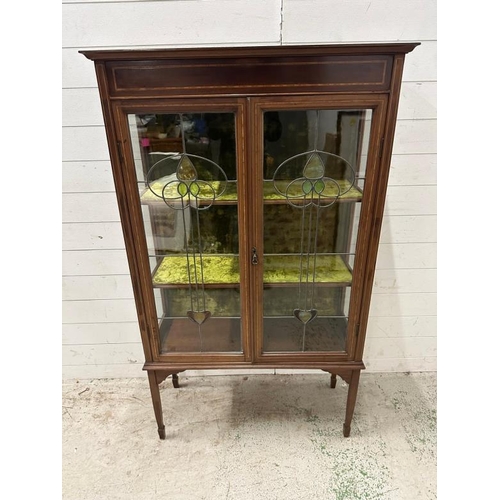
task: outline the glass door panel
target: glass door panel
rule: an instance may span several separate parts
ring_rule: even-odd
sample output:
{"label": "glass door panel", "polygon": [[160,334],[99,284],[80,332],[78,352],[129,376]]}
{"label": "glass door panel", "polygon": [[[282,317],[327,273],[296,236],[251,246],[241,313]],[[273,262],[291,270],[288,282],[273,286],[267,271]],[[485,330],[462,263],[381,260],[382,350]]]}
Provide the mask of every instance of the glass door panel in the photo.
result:
{"label": "glass door panel", "polygon": [[264,314],[262,348],[264,352],[305,352],[346,351],[346,347],[350,294],[355,258],[357,229],[362,201],[372,112],[366,109],[316,110],[288,110],[264,112],[263,205],[263,308]]}
{"label": "glass door panel", "polygon": [[173,353],[242,352],[238,210],[238,191],[235,114],[227,112],[152,114],[129,114],[128,119],[149,257],[149,261],[160,333],[160,352],[164,354]]}

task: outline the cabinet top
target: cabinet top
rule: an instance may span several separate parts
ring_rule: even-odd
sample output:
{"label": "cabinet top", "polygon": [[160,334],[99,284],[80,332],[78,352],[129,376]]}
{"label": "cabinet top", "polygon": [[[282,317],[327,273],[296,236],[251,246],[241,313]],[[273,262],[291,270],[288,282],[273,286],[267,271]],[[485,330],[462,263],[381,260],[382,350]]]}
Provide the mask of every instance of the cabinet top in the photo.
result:
{"label": "cabinet top", "polygon": [[421,43],[419,42],[406,42],[402,43],[383,43],[312,45],[262,46],[250,47],[222,47],[176,48],[132,50],[128,49],[84,50],[78,51],[91,60],[96,61],[126,60],[128,61],[195,58],[223,58],[276,57],[317,55],[364,55],[368,54],[379,55],[405,54],[410,52]]}
{"label": "cabinet top", "polygon": [[403,60],[405,54],[414,49],[419,43],[393,43],[387,44],[235,47],[165,49],[143,50],[112,50],[80,51],[98,66],[99,84],[106,88],[110,99],[164,98],[187,97],[272,95],[353,92],[390,92],[392,75],[396,59]]}

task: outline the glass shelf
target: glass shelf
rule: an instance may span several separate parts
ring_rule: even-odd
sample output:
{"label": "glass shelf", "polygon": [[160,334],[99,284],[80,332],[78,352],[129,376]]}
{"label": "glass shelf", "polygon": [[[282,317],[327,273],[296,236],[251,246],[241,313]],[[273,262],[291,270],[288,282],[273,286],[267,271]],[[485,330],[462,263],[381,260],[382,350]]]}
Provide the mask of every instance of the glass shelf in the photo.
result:
{"label": "glass shelf", "polygon": [[[238,256],[232,255],[205,255],[203,259],[203,275],[205,287],[238,287],[240,281]],[[264,286],[282,286],[297,285],[300,277],[300,255],[264,255]],[[189,286],[189,280],[187,264],[187,256],[165,256],[153,273],[153,286],[161,288],[177,288]],[[315,284],[322,285],[350,286],[352,279],[352,273],[342,257],[338,255],[317,255],[316,262]],[[193,281],[194,271],[194,260],[190,257],[190,267],[191,281]],[[197,276],[201,276],[200,259],[196,259]],[[315,258],[311,255],[311,261]]]}
{"label": "glass shelf", "polygon": [[[214,205],[237,204],[237,188],[236,183],[232,182],[223,183],[219,181],[212,181],[209,186],[200,184],[198,199],[199,205],[205,205],[213,203]],[[172,182],[164,192],[165,182],[160,179],[151,184],[151,188],[155,194],[151,190],[146,187],[142,190],[140,197],[143,204],[154,204],[163,203],[162,194],[174,203],[178,200],[180,195],[177,190],[178,182]],[[264,204],[270,204],[274,203],[281,204],[287,202],[286,198],[276,191],[272,181],[264,181]],[[325,194],[320,197],[326,202],[336,199],[333,194],[339,190],[343,191],[349,187],[349,181],[345,180],[337,180],[336,184],[330,181],[325,182]],[[357,202],[362,200],[362,192],[361,188],[354,185],[351,189],[338,198],[338,202]],[[292,200],[296,204],[300,204],[301,200],[295,197],[300,195],[299,186],[294,185],[288,192]],[[276,182],[277,188],[285,193],[290,182],[281,180]],[[212,199],[215,192],[215,200]]]}

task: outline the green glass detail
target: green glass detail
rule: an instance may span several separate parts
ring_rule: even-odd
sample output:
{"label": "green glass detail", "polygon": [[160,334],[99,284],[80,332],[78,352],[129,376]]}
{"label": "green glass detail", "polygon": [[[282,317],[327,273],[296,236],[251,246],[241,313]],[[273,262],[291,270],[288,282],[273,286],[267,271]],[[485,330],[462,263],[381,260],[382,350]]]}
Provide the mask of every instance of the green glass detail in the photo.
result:
{"label": "green glass detail", "polygon": [[192,181],[196,180],[197,176],[196,170],[192,162],[187,156],[183,156],[178,166],[177,171],[177,177],[179,180]]}
{"label": "green glass detail", "polygon": [[188,186],[183,182],[182,182],[178,184],[177,189],[178,193],[182,196],[184,196],[187,194],[188,190]]}
{"label": "green glass detail", "polygon": [[199,185],[195,182],[190,185],[190,191],[192,195],[196,197],[200,191],[200,189]]}
{"label": "green glass detail", "polygon": [[321,194],[325,188],[325,183],[321,180],[319,180],[315,182],[314,186],[314,190],[317,194]]}
{"label": "green glass detail", "polygon": [[321,158],[318,153],[313,153],[307,161],[303,171],[303,175],[308,179],[319,179],[323,177],[325,173],[325,169],[324,164]]}
{"label": "green glass detail", "polygon": [[308,194],[312,191],[313,187],[313,185],[311,181],[307,180],[303,182],[302,187],[303,192],[307,195]]}

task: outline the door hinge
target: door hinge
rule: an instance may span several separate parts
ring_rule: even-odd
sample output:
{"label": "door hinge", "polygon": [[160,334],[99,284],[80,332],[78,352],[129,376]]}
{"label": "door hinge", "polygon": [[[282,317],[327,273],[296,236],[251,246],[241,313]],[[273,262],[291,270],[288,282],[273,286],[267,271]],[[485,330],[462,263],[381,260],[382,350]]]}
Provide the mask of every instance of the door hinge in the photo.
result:
{"label": "door hinge", "polygon": [[382,137],[380,142],[379,151],[379,159],[382,158],[383,152],[383,148],[385,139],[386,138]]}

